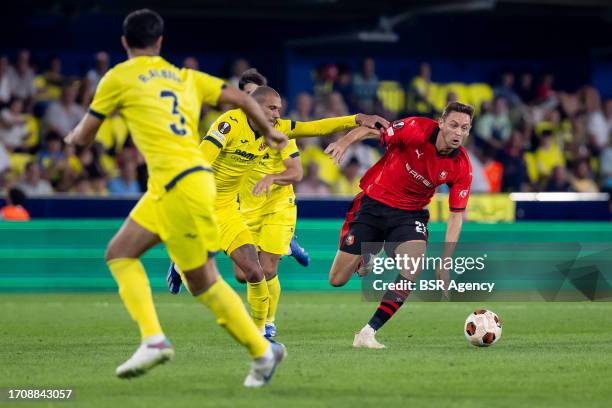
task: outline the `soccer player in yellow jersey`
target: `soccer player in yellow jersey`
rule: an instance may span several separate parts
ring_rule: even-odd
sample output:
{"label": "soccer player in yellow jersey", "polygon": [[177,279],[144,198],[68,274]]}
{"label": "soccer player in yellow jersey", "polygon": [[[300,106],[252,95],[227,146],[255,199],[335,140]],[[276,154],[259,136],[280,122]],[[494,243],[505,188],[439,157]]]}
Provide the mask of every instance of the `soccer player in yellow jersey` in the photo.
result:
{"label": "soccer player in yellow jersey", "polygon": [[[243,186],[258,167],[262,161],[269,167],[272,161],[294,159],[298,154],[297,148],[293,140],[281,152],[278,157],[274,156],[270,161],[271,153],[243,111],[236,108],[221,115],[213,124],[204,138],[200,146],[206,158],[212,163],[218,192],[215,207],[220,229],[221,247],[230,257],[236,266],[237,279],[247,283],[247,298],[255,324],[263,333],[270,310],[270,303],[275,309],[280,293],[280,286],[275,278],[278,261],[282,255],[286,253],[295,223],[295,210],[293,190],[284,190],[279,196],[280,206],[288,207],[286,213],[279,215],[283,228],[283,237],[279,237],[281,242],[268,248],[277,253],[271,253],[261,252],[258,257],[258,244],[239,209],[243,202],[238,203],[238,196]],[[260,86],[250,94],[260,105],[270,124],[290,137],[309,136],[322,136],[345,129],[356,127],[361,123],[367,126],[374,126],[376,122],[389,123],[378,116],[359,115],[308,122],[296,122],[280,119],[281,98],[275,90],[266,86]],[[278,180],[278,185],[289,185],[294,179],[295,175],[287,173],[282,176],[276,175],[264,178],[258,186],[263,192]],[[267,275],[260,263],[260,257],[266,266]],[[286,163],[291,167],[296,168],[290,160]],[[276,171],[280,167],[274,166],[271,171]]]}
{"label": "soccer player in yellow jersey", "polygon": [[163,21],[157,13],[144,9],[129,14],[124,21],[122,43],[128,54],[128,60],[114,67],[101,80],[88,113],[65,139],[68,144],[90,145],[105,116],[116,110],[125,118],[134,141],[146,160],[150,176],[147,190],[107,248],[106,261],[119,287],[119,294],[131,317],[138,323],[143,342],[131,358],[117,368],[116,373],[121,378],[135,377],[174,357],[173,348],[162,330],[154,307],[150,286],[140,258],[148,249],[161,242],[165,243],[171,257],[184,273],[184,280],[195,299],[210,308],[219,323],[239,342],[246,347],[254,360],[244,386],[257,387],[266,384],[285,354],[284,346],[266,341],[247,313],[239,297],[221,278],[216,267],[213,255],[219,248],[217,218],[214,210],[215,184],[210,165],[198,148],[197,125],[202,104],[233,103],[249,116],[251,123],[263,134],[262,141],[285,143],[287,138],[271,126],[257,103],[245,93],[227,86],[219,79],[194,70],[177,68],[159,56],[162,41]]}

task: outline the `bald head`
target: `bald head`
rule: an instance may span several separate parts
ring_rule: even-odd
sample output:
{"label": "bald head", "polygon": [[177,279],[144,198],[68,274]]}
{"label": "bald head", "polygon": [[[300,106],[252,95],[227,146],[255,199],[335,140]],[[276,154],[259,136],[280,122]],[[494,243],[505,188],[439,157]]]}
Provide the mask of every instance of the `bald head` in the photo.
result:
{"label": "bald head", "polygon": [[268,86],[258,86],[250,95],[260,104],[264,103],[264,101],[270,97],[277,97],[280,101],[280,96],[278,92],[272,88]]}
{"label": "bald head", "polygon": [[250,94],[260,106],[270,124],[275,125],[277,120],[280,118],[280,111],[282,103],[281,98],[277,91],[270,87],[266,86],[259,86]]}

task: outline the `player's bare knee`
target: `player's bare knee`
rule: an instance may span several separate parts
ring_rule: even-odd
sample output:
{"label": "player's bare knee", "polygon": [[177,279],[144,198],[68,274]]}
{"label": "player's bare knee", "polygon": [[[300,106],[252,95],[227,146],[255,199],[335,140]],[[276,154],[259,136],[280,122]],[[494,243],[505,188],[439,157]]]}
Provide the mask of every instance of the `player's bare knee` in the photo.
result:
{"label": "player's bare knee", "polygon": [[348,280],[343,277],[339,274],[334,274],[330,273],[329,278],[329,282],[331,286],[338,287],[344,286],[347,282]]}
{"label": "player's bare knee", "polygon": [[263,268],[263,272],[266,279],[267,280],[273,279],[276,275],[277,277],[277,270],[278,269],[269,267],[270,268]]}

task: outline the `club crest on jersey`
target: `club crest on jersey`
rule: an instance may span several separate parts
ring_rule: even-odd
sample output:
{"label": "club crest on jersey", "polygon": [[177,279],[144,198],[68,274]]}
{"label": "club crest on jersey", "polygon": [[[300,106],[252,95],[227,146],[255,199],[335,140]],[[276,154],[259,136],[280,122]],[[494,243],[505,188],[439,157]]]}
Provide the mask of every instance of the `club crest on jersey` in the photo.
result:
{"label": "club crest on jersey", "polygon": [[466,198],[468,194],[469,189],[463,189],[465,190],[461,190],[458,195],[459,195],[460,198]]}
{"label": "club crest on jersey", "polygon": [[396,129],[400,129],[403,128],[404,124],[404,122],[402,121],[397,121],[392,124],[392,127]]}
{"label": "club crest on jersey", "polygon": [[231,125],[227,122],[221,122],[218,126],[218,131],[223,134],[225,134],[229,133],[231,129]]}
{"label": "club crest on jersey", "polygon": [[355,238],[353,234],[351,234],[347,236],[345,240],[346,245],[349,246],[353,245]]}
{"label": "club crest on jersey", "polygon": [[259,146],[258,150],[261,151],[262,151],[266,148],[266,144],[264,143],[263,143]]}
{"label": "club crest on jersey", "polygon": [[442,170],[439,174],[439,175],[438,179],[441,180],[445,180],[447,177],[447,172],[444,170]]}

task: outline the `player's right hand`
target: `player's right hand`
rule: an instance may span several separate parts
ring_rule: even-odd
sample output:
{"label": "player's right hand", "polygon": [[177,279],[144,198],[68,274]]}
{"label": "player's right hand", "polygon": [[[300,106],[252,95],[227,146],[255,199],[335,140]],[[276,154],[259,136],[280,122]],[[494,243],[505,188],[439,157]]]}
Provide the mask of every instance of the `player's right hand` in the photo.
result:
{"label": "player's right hand", "polygon": [[266,144],[275,150],[281,150],[287,145],[288,139],[286,135],[279,131],[271,127],[271,130],[266,134],[264,134],[264,137]]}
{"label": "player's right hand", "polygon": [[[390,127],[390,122],[382,117],[377,115],[373,115],[357,114],[356,121],[360,126],[365,126],[372,129],[384,129]],[[377,124],[381,124],[378,127]]]}

